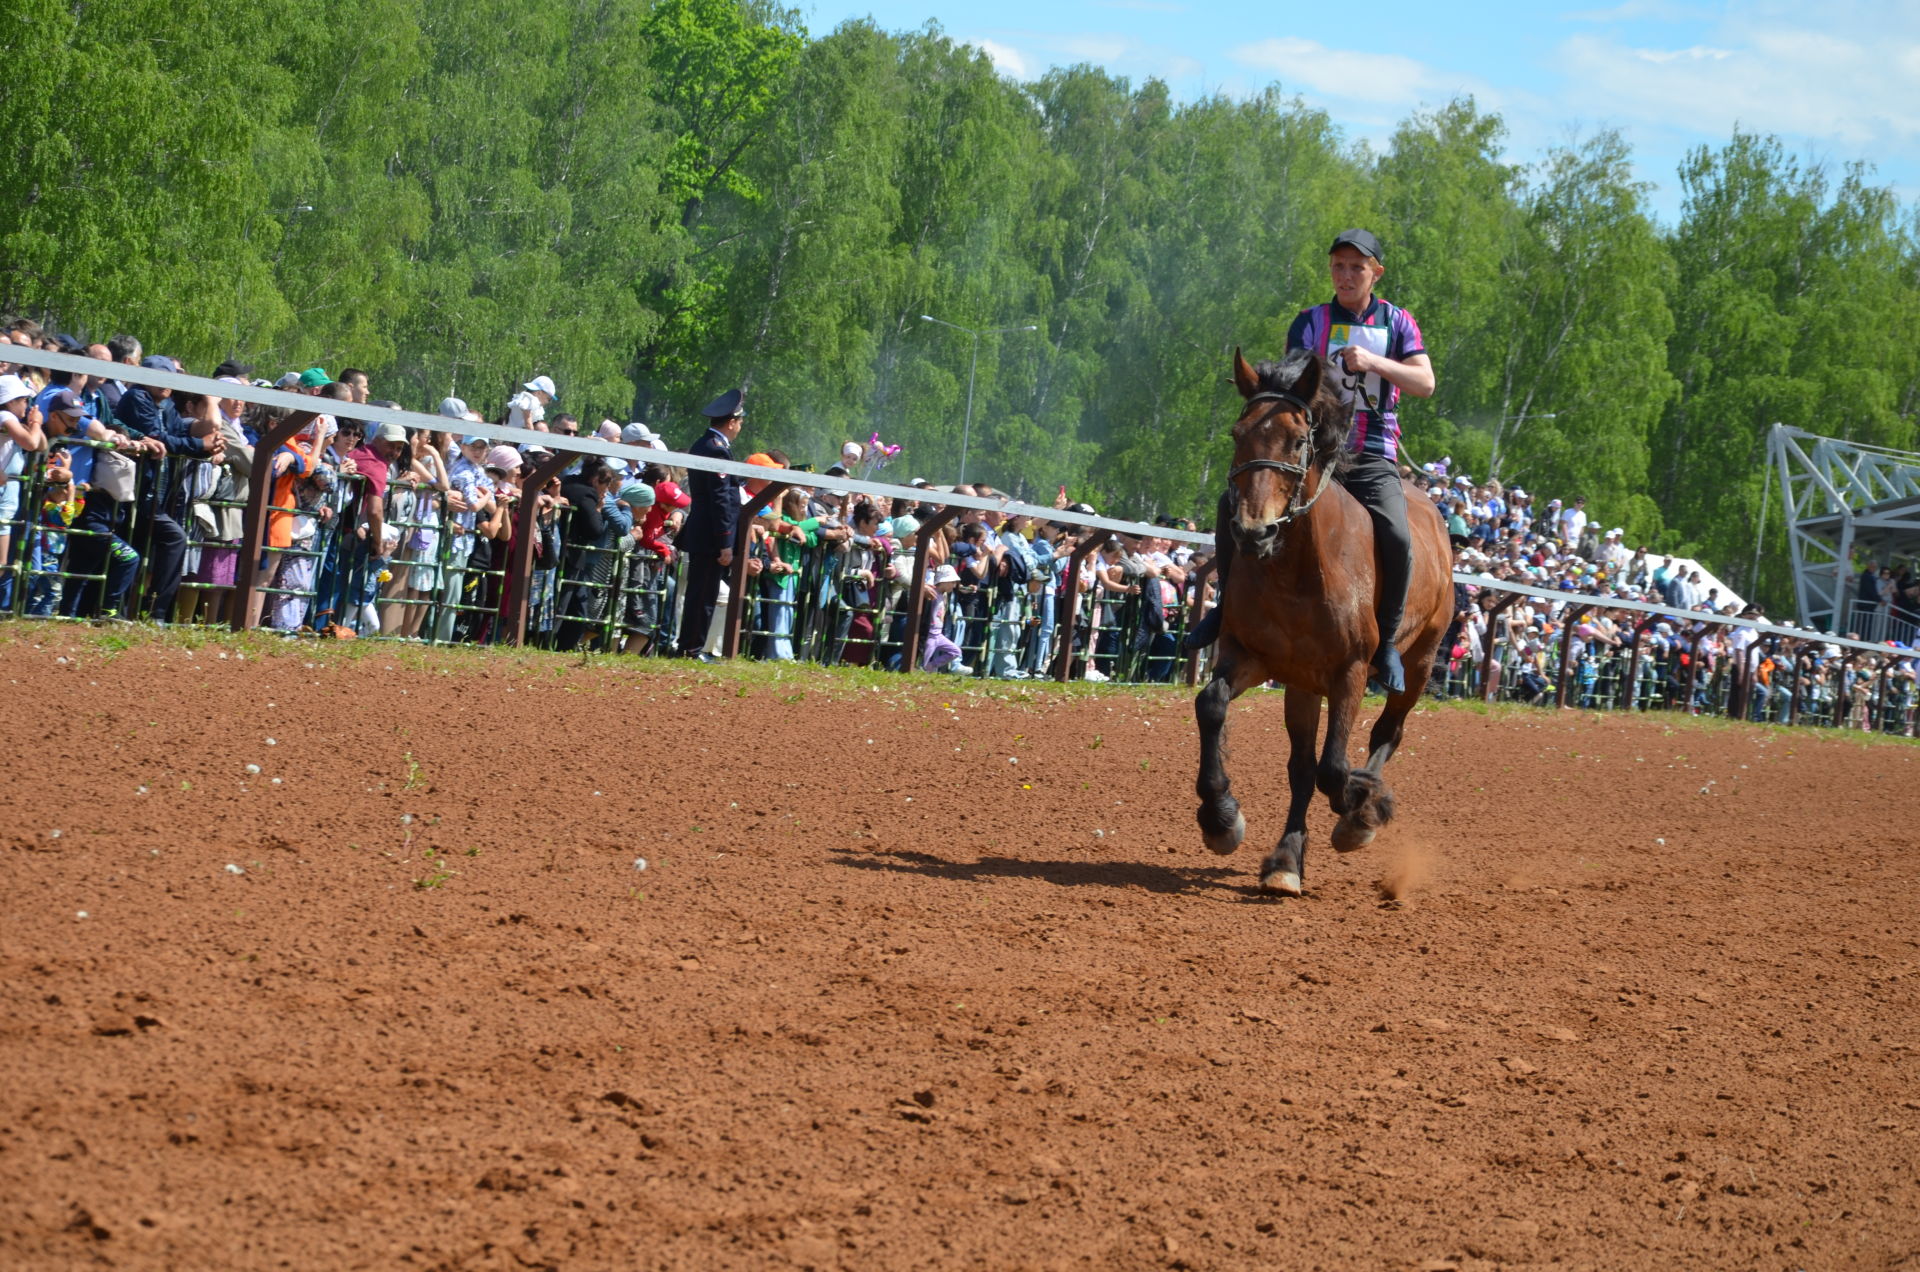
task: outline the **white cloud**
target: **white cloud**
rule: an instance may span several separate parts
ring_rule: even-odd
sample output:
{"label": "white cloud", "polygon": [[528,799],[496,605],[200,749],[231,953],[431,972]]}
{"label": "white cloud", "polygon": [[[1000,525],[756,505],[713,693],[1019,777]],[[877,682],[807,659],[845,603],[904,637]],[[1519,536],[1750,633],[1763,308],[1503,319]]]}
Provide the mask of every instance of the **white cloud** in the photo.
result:
{"label": "white cloud", "polygon": [[1055,47],[1076,59],[1101,64],[1119,63],[1135,48],[1135,42],[1127,37],[1119,35],[1095,33],[1096,34],[1065,36],[1055,41]]}
{"label": "white cloud", "polygon": [[1237,47],[1230,52],[1234,62],[1274,75],[1283,90],[1300,94],[1319,104],[1337,103],[1336,120],[1366,128],[1390,127],[1414,107],[1440,105],[1456,97],[1471,94],[1484,109],[1500,110],[1505,95],[1480,78],[1437,68],[1401,55],[1332,48],[1309,39],[1277,36]]}
{"label": "white cloud", "polygon": [[1129,35],[1107,31],[1064,33],[1000,28],[992,32],[1001,39],[977,38],[970,41],[987,53],[1001,72],[1022,80],[1034,80],[1048,68],[1083,63],[1099,65],[1113,74],[1132,77],[1136,83],[1150,76],[1171,82],[1200,75],[1205,70],[1201,62],[1177,51]]}
{"label": "white cloud", "polygon": [[1722,60],[1734,56],[1733,51],[1702,46],[1695,46],[1684,49],[1675,50],[1635,49],[1630,51],[1643,60],[1659,64],[1682,61]]}
{"label": "white cloud", "polygon": [[1877,151],[1910,148],[1920,133],[1920,40],[1882,39],[1868,45],[1807,28],[1753,25],[1741,29],[1730,23],[1715,33],[1715,43],[1670,50],[1635,48],[1599,35],[1575,35],[1560,46],[1558,57],[1567,82],[1566,102],[1575,109],[1671,131],[1726,137],[1734,127],[1832,144],[1871,160]]}
{"label": "white cloud", "polygon": [[1028,57],[1013,47],[988,39],[981,39],[974,42],[992,61],[1000,73],[1022,81],[1033,79],[1033,66]]}

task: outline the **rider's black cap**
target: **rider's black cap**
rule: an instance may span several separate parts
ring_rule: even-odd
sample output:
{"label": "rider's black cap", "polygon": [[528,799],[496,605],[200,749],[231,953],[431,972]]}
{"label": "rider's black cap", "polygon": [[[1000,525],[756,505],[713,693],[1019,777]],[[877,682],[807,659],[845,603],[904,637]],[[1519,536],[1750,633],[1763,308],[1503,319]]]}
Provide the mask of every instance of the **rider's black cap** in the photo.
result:
{"label": "rider's black cap", "polygon": [[1383,261],[1382,249],[1377,238],[1370,232],[1364,229],[1355,228],[1343,231],[1335,238],[1329,250],[1329,254],[1343,245],[1350,245],[1377,261]]}

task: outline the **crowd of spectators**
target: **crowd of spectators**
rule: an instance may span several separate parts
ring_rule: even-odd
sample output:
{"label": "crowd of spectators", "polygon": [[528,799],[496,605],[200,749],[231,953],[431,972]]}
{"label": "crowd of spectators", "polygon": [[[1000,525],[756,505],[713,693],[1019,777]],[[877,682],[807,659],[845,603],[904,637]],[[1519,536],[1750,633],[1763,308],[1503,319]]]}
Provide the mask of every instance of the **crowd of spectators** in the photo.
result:
{"label": "crowd of spectators", "polygon": [[[1457,582],[1456,611],[1435,676],[1435,692],[1457,696],[1484,694],[1491,677],[1500,695],[1527,703],[1557,702],[1563,661],[1572,702],[1586,707],[1660,703],[1694,709],[1736,709],[1755,719],[1786,719],[1789,714],[1862,727],[1871,708],[1910,731],[1915,700],[1916,661],[1911,610],[1920,607],[1920,590],[1910,569],[1896,578],[1891,567],[1869,567],[1863,574],[1848,640],[1888,638],[1884,652],[1867,652],[1826,640],[1790,637],[1716,625],[1710,619],[1729,616],[1768,621],[1763,608],[1721,595],[1691,563],[1628,546],[1621,526],[1601,531],[1584,497],[1549,499],[1542,508],[1527,490],[1453,474],[1440,463],[1405,473],[1434,503],[1446,521],[1458,571],[1570,595],[1565,600],[1524,596],[1502,605],[1509,592]],[[1605,602],[1629,601],[1661,607],[1657,614]]]}
{"label": "crowd of spectators", "polygon": [[[488,643],[513,635],[516,534],[528,527],[532,568],[524,579],[527,639],[553,648],[667,652],[678,638],[676,531],[689,505],[685,473],[666,464],[582,457],[532,489],[530,475],[552,450],[489,442],[486,418],[451,395],[437,406],[445,429],[411,431],[329,412],[329,403],[381,404],[363,370],[310,367],[267,380],[231,361],[213,369],[218,382],[275,387],[315,398],[312,422],[264,455],[261,441],[288,413],[241,402],[8,364],[0,348],[0,612],[212,623],[232,620],[245,504],[256,483],[269,489],[257,624],[291,633]],[[1017,680],[1057,672],[1088,680],[1172,681],[1185,666],[1178,642],[1189,615],[1213,602],[1207,548],[1173,536],[1107,536],[1069,572],[1090,531],[1074,522],[969,508],[943,519],[947,491],[1005,502],[989,485],[936,486],[914,477],[915,496],[877,502],[829,487],[790,487],[749,524],[743,649],[755,656],[899,668],[906,652],[916,554],[926,557],[918,645],[923,670]],[[1622,528],[1602,529],[1582,498],[1548,500],[1434,467],[1404,471],[1446,518],[1458,570],[1568,594],[1568,601],[1525,598],[1497,609],[1503,590],[1457,583],[1457,612],[1431,682],[1435,694],[1482,694],[1490,670],[1503,696],[1536,703],[1556,696],[1563,654],[1573,701],[1595,706],[1653,699],[1694,708],[1715,694],[1758,716],[1795,709],[1841,722],[1856,714],[1863,682],[1910,709],[1915,666],[1905,645],[1878,655],[1711,626],[1709,617],[1761,612],[1722,596],[1689,565],[1627,546]],[[645,423],[587,425],[559,407],[555,381],[538,373],[514,390],[491,423],[667,450],[666,440]],[[161,371],[183,368],[127,335],[92,346],[15,321],[0,339]],[[1896,618],[1920,602],[1912,574],[1875,569],[1863,574],[1857,604]],[[872,448],[849,440],[824,476],[872,476]],[[771,447],[748,455],[769,477],[744,484],[748,501],[795,461]],[[720,656],[725,604],[705,634],[704,657]],[[1607,598],[1659,604],[1660,616],[1605,606]],[[1090,516],[1061,490],[1055,509]],[[1162,529],[1193,531],[1193,524],[1161,517]]]}
{"label": "crowd of spectators", "polygon": [[[457,397],[438,404],[445,431],[413,431],[330,413],[328,403],[399,404],[375,398],[366,372],[312,367],[261,380],[233,361],[213,368],[216,381],[276,388],[316,398],[312,422],[265,454],[261,440],[286,411],[9,363],[0,356],[6,502],[0,508],[0,607],[33,615],[212,623],[233,618],[244,507],[257,483],[269,488],[256,623],[283,631],[445,641],[503,639],[512,602],[509,561],[522,501],[533,502],[528,635],[561,650],[589,646],[641,653],[663,646],[677,617],[674,534],[689,504],[683,472],[663,465],[585,457],[531,490],[525,480],[549,449],[496,445],[472,430],[489,422]],[[969,509],[933,528],[943,491],[996,498],[990,486],[936,487],[915,478],[921,496],[874,505],[845,492],[792,487],[750,524],[747,638],[756,656],[899,665],[904,653],[915,552],[926,544],[921,665],[931,670],[1017,679],[1045,673],[1064,639],[1076,676],[1172,680],[1193,552],[1165,538],[1116,538],[1081,563],[1079,621],[1057,622],[1067,569],[1085,531],[1074,525]],[[540,432],[564,432],[664,451],[667,442],[644,423],[586,425],[557,407],[557,385],[543,373],[519,386],[493,423]],[[173,372],[185,369],[127,335],[91,347],[16,321],[0,337],[111,363]],[[861,469],[869,447],[848,441],[828,476]],[[771,449],[748,458],[770,470],[791,468],[788,456]],[[723,623],[717,618],[706,648],[716,655]]]}

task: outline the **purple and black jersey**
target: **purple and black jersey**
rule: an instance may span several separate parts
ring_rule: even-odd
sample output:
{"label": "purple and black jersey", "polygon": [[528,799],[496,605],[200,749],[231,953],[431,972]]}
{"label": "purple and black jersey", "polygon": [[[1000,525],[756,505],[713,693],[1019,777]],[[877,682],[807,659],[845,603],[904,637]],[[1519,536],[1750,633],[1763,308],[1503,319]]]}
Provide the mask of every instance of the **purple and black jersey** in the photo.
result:
{"label": "purple and black jersey", "polygon": [[[1379,356],[1398,362],[1426,352],[1417,321],[1408,311],[1375,297],[1363,315],[1357,317],[1334,301],[1300,311],[1288,331],[1287,349],[1309,349],[1324,359],[1348,345],[1358,345]],[[1400,388],[1370,372],[1364,379],[1366,393],[1381,411],[1378,417],[1362,403],[1354,410],[1353,450],[1397,460],[1400,430],[1396,409]],[[1335,382],[1344,403],[1357,396],[1352,378],[1337,372]]]}

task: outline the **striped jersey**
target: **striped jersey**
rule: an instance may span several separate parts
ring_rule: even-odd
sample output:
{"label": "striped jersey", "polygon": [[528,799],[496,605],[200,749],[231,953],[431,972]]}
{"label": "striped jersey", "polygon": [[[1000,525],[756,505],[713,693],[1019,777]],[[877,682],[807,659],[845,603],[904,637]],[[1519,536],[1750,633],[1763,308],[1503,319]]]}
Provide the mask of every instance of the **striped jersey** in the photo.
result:
{"label": "striped jersey", "polygon": [[[1294,319],[1287,336],[1287,349],[1309,349],[1324,359],[1348,345],[1358,345],[1389,360],[1400,361],[1426,352],[1419,325],[1410,312],[1381,299],[1372,298],[1364,315],[1356,316],[1334,301],[1304,309]],[[1362,378],[1366,395],[1355,410],[1351,446],[1358,452],[1398,459],[1400,428],[1396,409],[1400,388],[1371,372]],[[1357,398],[1354,379],[1336,370],[1335,384],[1344,403]],[[1364,404],[1368,398],[1379,408],[1378,416]]]}

